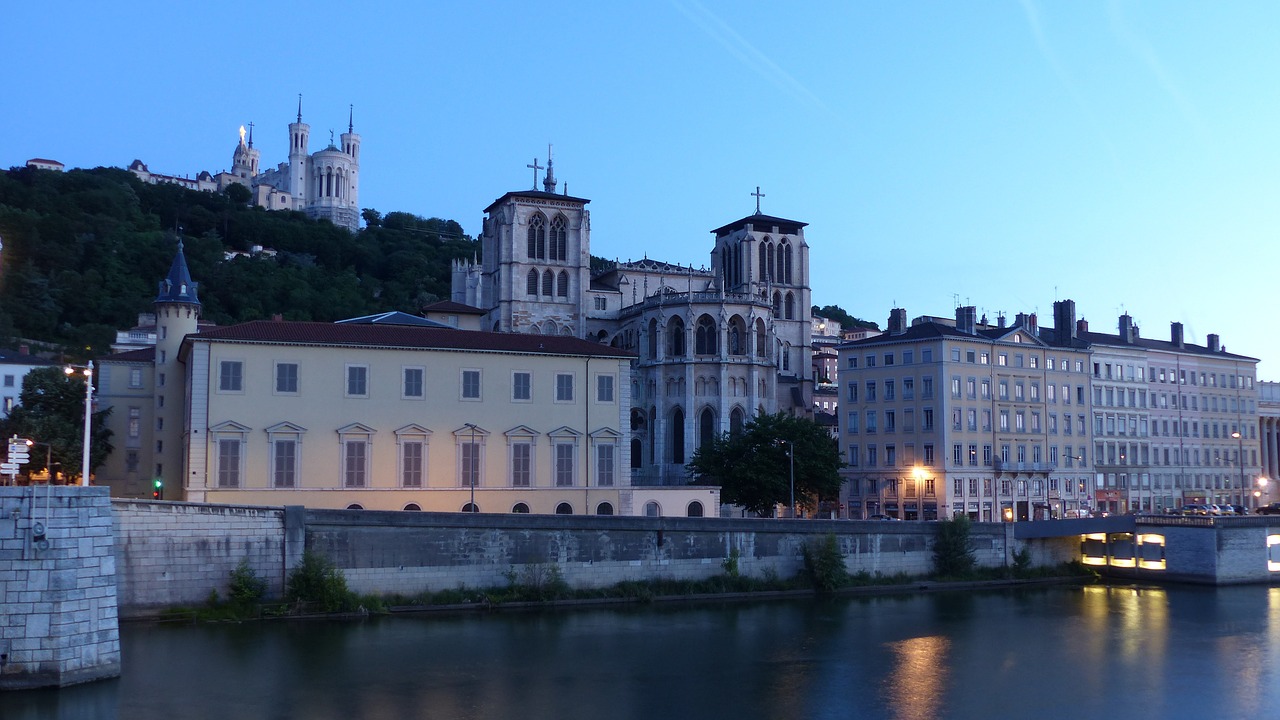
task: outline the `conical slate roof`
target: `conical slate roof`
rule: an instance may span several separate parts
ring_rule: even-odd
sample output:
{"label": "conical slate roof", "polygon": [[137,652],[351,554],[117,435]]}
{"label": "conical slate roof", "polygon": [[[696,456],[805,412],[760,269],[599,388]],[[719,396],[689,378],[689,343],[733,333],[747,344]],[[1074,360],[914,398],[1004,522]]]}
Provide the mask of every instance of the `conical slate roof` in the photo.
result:
{"label": "conical slate roof", "polygon": [[159,283],[159,291],[155,303],[180,303],[200,305],[197,293],[198,283],[192,281],[186,262],[181,240],[178,245],[178,251],[173,261],[166,278]]}

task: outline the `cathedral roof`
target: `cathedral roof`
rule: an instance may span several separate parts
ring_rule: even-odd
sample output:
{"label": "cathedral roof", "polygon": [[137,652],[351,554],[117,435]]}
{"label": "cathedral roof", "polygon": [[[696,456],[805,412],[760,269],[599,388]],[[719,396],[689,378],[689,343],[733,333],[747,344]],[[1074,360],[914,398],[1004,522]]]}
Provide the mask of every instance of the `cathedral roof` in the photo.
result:
{"label": "cathedral roof", "polygon": [[807,223],[761,214],[753,214],[711,231],[718,237],[740,229],[745,229],[746,225],[752,225],[759,231],[762,227],[766,231],[773,226],[777,226],[780,233],[785,234],[798,234],[801,228],[806,227]]}
{"label": "cathedral roof", "polygon": [[452,313],[457,314],[484,315],[487,311],[481,308],[476,307],[448,300],[441,300],[426,305],[421,308],[422,312]]}
{"label": "cathedral roof", "polygon": [[156,303],[179,303],[200,305],[197,293],[198,283],[192,281],[187,265],[183,249],[183,243],[179,240],[178,249],[166,278],[159,283],[159,292],[155,300]]}
{"label": "cathedral roof", "polygon": [[518,197],[536,200],[550,200],[562,202],[573,202],[585,204],[591,201],[587,199],[556,193],[534,190],[528,190],[524,191],[518,191],[508,192],[485,208],[484,212],[488,213],[496,207],[505,202],[509,199]]}

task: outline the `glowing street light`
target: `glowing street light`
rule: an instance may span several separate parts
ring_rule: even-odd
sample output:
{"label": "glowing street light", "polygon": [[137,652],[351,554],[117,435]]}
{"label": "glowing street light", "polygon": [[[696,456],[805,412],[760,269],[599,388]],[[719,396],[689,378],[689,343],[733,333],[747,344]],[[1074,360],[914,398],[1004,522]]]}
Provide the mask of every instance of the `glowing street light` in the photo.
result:
{"label": "glowing street light", "polygon": [[81,486],[89,486],[90,480],[91,419],[92,411],[93,379],[94,364],[92,360],[85,366],[66,366],[63,371],[69,376],[76,374],[77,370],[82,371],[84,375],[86,387],[85,406],[83,429],[84,433],[83,442],[82,473]]}

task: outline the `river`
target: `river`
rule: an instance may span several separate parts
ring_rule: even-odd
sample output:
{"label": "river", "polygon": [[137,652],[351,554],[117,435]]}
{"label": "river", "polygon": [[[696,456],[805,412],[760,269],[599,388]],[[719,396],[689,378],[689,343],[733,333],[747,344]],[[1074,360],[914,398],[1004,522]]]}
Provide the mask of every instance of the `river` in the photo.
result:
{"label": "river", "polygon": [[289,621],[191,626],[126,623],[122,628],[123,676],[114,680],[51,691],[0,694],[0,716],[6,720],[104,718],[131,720],[295,718],[349,720],[556,718],[731,719],[843,718],[909,720],[940,718],[1259,718],[1280,716],[1280,587],[1201,588],[1088,586],[1006,591],[473,615],[384,617],[360,621]]}

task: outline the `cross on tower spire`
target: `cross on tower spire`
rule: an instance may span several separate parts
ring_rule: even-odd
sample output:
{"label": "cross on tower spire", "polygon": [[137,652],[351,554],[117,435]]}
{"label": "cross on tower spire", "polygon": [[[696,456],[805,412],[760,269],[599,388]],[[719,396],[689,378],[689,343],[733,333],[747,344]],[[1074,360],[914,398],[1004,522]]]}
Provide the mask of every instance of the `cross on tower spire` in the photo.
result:
{"label": "cross on tower spire", "polygon": [[300,123],[302,122],[302,95],[300,92],[298,95],[298,101],[297,122]]}
{"label": "cross on tower spire", "polygon": [[248,123],[249,134],[248,135],[248,147],[253,148],[253,132],[254,124],[252,121]]}
{"label": "cross on tower spire", "polygon": [[349,127],[348,132],[353,134],[353,103],[349,107]]}
{"label": "cross on tower spire", "polygon": [[761,212],[760,203],[760,199],[766,195],[760,192],[760,187],[756,185],[756,191],[750,194],[756,198],[756,209],[755,214],[760,216]]}
{"label": "cross on tower spire", "polygon": [[531,168],[533,171],[533,189],[537,191],[538,179],[538,171],[544,168],[538,164],[536,156],[533,160],[532,164],[526,165],[527,168]]}

